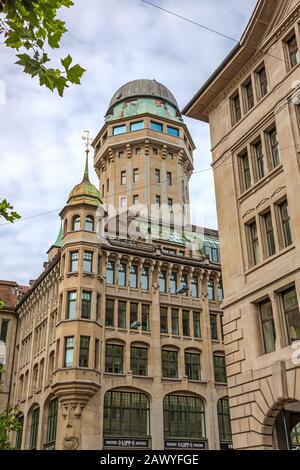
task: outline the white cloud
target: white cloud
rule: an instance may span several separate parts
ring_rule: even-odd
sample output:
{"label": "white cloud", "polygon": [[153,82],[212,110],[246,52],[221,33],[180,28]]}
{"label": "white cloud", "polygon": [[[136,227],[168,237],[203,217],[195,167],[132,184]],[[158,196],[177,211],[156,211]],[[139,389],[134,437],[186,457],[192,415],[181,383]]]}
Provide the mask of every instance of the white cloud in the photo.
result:
{"label": "white cloud", "polygon": [[[63,99],[40,87],[36,80],[24,75],[15,62],[14,52],[1,46],[0,75],[6,86],[6,103],[0,105],[1,196],[7,197],[24,217],[63,207],[69,192],[82,176],[84,152],[80,135],[84,129],[89,129],[94,137],[103,124],[103,117],[111,97],[118,87],[127,81],[139,78],[154,78],[168,86],[177,99],[180,107],[185,105],[234,45],[231,41],[208,32],[137,0],[77,0],[73,8],[62,10],[60,16],[65,19],[69,32],[64,36],[61,49],[55,52],[55,60],[70,53],[74,60],[87,69],[82,85],[70,88]],[[57,214],[51,214],[0,227],[0,278],[16,280],[23,283],[38,276],[42,268],[46,250],[56,237],[60,222]],[[183,2],[172,0],[154,0],[157,4],[234,37],[239,38],[254,8],[255,0],[187,0]],[[203,225],[217,227],[212,171],[193,175],[190,186],[191,202]],[[207,125],[187,119],[187,123],[197,146],[194,156],[195,171],[210,167],[210,149],[209,130]],[[92,172],[92,181],[97,184],[97,176]]]}

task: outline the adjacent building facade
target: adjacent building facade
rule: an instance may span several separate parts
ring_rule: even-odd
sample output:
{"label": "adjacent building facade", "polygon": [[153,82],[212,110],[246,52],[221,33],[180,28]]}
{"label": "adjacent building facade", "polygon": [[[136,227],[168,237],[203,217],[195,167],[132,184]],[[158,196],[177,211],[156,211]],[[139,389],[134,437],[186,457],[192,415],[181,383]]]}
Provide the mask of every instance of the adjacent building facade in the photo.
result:
{"label": "adjacent building facade", "polygon": [[189,199],[188,183],[193,169],[192,153],[194,145],[181,116],[175,98],[163,85],[151,80],[138,80],[125,85],[115,94],[109,106],[104,125],[94,141],[94,163],[99,179],[100,192],[90,183],[87,162],[82,182],[74,187],[61,214],[62,228],[56,241],[48,252],[49,258],[43,272],[19,302],[16,309],[18,324],[10,403],[19,407],[22,427],[15,437],[17,449],[122,449],[126,448],[155,449],[215,449],[231,447],[231,434],[227,393],[221,310],[222,290],[218,235],[217,231],[186,225],[183,230],[184,221],[189,222],[189,212],[186,208],[180,220],[175,208],[185,206]]}
{"label": "adjacent building facade", "polygon": [[212,153],[222,260],[222,269],[225,297],[223,301],[225,346],[234,449],[295,449],[300,443],[300,315],[299,311],[300,293],[300,211],[298,202],[300,181],[300,97],[299,92],[300,0],[260,0],[238,45],[186,107],[183,113],[205,122],[209,122],[211,135]]}

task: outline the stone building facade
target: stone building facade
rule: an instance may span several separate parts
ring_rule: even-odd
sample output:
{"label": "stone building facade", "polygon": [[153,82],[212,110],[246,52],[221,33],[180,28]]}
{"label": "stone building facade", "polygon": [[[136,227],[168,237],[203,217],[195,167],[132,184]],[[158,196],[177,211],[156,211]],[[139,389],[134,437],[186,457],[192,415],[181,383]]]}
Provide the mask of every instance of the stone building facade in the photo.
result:
{"label": "stone building facade", "polygon": [[0,300],[2,303],[0,310],[0,410],[7,409],[12,379],[12,373],[11,373],[14,360],[14,354],[16,342],[17,320],[15,312],[15,308],[18,300],[25,294],[29,287],[30,286],[22,286],[13,281],[0,280]]}
{"label": "stone building facade", "polygon": [[247,449],[296,448],[300,443],[300,367],[299,363],[300,319],[299,309],[300,295],[300,216],[298,199],[300,178],[300,97],[299,92],[300,0],[260,0],[239,43],[186,107],[182,113],[210,124],[212,154],[222,259],[222,269],[225,297],[223,305],[226,360],[234,448]]}
{"label": "stone building facade", "polygon": [[[10,403],[19,407],[22,428],[14,438],[18,449],[114,449],[135,448],[150,449],[177,448],[214,449],[231,447],[231,439],[221,312],[222,290],[218,235],[217,231],[186,225],[182,232],[183,221],[174,216],[176,203],[180,207],[189,200],[188,183],[193,167],[192,152],[194,145],[180,114],[175,98],[163,85],[151,80],[138,80],[125,85],[113,97],[106,116],[106,121],[93,143],[95,151],[94,164],[99,178],[101,194],[89,181],[87,162],[82,182],[74,187],[61,214],[61,232],[48,253],[49,257],[43,272],[20,301],[16,309],[18,328]],[[167,217],[162,212],[163,203],[168,207]],[[155,213],[153,218],[145,212],[153,209]],[[183,218],[189,222],[188,209]]]}

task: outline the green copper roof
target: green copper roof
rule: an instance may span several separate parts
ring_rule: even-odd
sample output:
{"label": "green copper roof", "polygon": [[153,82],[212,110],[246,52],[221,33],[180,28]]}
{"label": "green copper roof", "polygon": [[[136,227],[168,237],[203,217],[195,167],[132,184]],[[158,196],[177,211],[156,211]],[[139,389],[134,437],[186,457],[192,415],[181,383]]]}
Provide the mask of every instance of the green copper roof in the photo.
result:
{"label": "green copper roof", "polygon": [[84,203],[92,204],[93,205],[97,205],[102,204],[101,195],[97,188],[91,183],[89,179],[88,164],[88,156],[87,154],[85,168],[83,179],[78,185],[76,185],[70,193],[68,199],[68,204],[74,204],[79,202]]}
{"label": "green copper roof", "polygon": [[107,114],[105,118],[106,122],[112,121],[126,117],[136,116],[147,113],[160,117],[173,120],[179,122],[183,122],[182,118],[175,107],[167,102],[160,102],[162,101],[151,97],[139,97],[133,99],[129,101],[123,101],[114,105]]}
{"label": "green copper roof", "polygon": [[62,223],[60,226],[60,229],[56,240],[52,246],[55,247],[56,247],[60,248],[62,245],[62,235],[63,231],[62,230]]}

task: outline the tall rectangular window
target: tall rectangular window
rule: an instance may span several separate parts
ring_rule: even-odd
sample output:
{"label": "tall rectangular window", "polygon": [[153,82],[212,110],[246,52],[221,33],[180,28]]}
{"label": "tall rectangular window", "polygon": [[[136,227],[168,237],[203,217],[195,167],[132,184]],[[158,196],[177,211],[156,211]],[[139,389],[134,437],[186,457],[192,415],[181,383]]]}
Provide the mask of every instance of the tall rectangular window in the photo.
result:
{"label": "tall rectangular window", "polygon": [[105,326],[114,326],[114,307],[115,301],[112,299],[106,299],[105,319]]}
{"label": "tall rectangular window", "polygon": [[239,155],[241,167],[242,185],[243,192],[250,188],[251,184],[251,177],[249,161],[248,153],[246,150],[245,152],[240,155]]}
{"label": "tall rectangular window", "polygon": [[107,262],[106,271],[106,283],[109,284],[115,284],[115,262],[109,261]]}
{"label": "tall rectangular window", "polygon": [[114,344],[106,344],[105,361],[105,372],[118,374],[122,374],[123,372],[123,349],[124,349],[122,345]]}
{"label": "tall rectangular window", "polygon": [[218,292],[217,296],[219,304],[220,303],[222,303],[224,297],[223,286],[222,281],[219,281]]}
{"label": "tall rectangular window", "polygon": [[37,445],[38,430],[39,424],[39,417],[40,411],[39,407],[33,409],[31,419],[30,435],[29,448],[32,449],[36,449]]}
{"label": "tall rectangular window", "polygon": [[247,111],[251,110],[254,106],[254,96],[252,82],[251,80],[244,85],[245,93],[245,98]]}
{"label": "tall rectangular window", "polygon": [[185,373],[188,378],[188,380],[192,380],[199,381],[200,379],[200,355],[199,353],[195,353],[185,352]]}
{"label": "tall rectangular window", "polygon": [[142,304],[142,331],[150,331],[150,309],[148,304]]}
{"label": "tall rectangular window", "polygon": [[141,272],[141,285],[142,289],[147,290],[149,290],[149,268],[147,267],[142,267]]}
{"label": "tall rectangular window", "polygon": [[135,288],[139,287],[138,286],[138,267],[135,265],[131,265],[130,270],[130,287]]}
{"label": "tall rectangular window", "polygon": [[295,67],[297,65],[298,61],[298,49],[296,35],[294,34],[286,41],[289,59],[291,68]]}
{"label": "tall rectangular window", "polygon": [[159,275],[159,291],[162,293],[166,293],[167,287],[167,272],[163,270],[162,269]]}
{"label": "tall rectangular window", "polygon": [[101,298],[100,294],[97,294],[96,297],[96,320],[99,320],[101,313]]}
{"label": "tall rectangular window", "polygon": [[141,347],[131,346],[131,370],[133,375],[146,376],[148,375],[148,349],[143,347]]}
{"label": "tall rectangular window", "polygon": [[210,314],[210,323],[211,335],[211,339],[218,340],[218,325],[217,320],[218,322],[218,318],[217,314]]}
{"label": "tall rectangular window", "polygon": [[259,97],[262,98],[268,93],[268,84],[266,70],[265,66],[262,66],[257,72],[259,87]]}
{"label": "tall rectangular window", "polygon": [[273,227],[272,220],[271,212],[270,211],[263,216],[265,231],[266,235],[267,247],[268,256],[270,256],[274,255],[276,251],[275,247],[275,243]]}
{"label": "tall rectangular window", "polygon": [[261,140],[254,145],[257,171],[257,176],[258,180],[259,180],[263,178],[265,174],[264,167],[264,162],[263,149]]}
{"label": "tall rectangular window", "polygon": [[135,328],[135,324],[138,320],[138,305],[139,304],[130,302],[130,326],[131,328]]}
{"label": "tall rectangular window", "polygon": [[168,333],[168,311],[167,307],[160,307],[160,332],[163,333]]}
{"label": "tall rectangular window", "polygon": [[82,301],[81,318],[88,319],[90,318],[91,314],[91,301],[92,293],[89,291],[83,291],[82,294]]}
{"label": "tall rectangular window", "polygon": [[269,137],[269,142],[272,160],[273,168],[277,167],[280,163],[280,153],[278,140],[277,135],[277,131],[275,127],[268,133]]}
{"label": "tall rectangular window", "polygon": [[100,341],[96,338],[95,338],[94,355],[94,367],[96,370],[99,369],[100,362],[99,361],[100,342]]}
{"label": "tall rectangular window", "polygon": [[126,175],[126,171],[121,171],[121,175],[120,182],[121,185],[126,185],[127,179]]}
{"label": "tall rectangular window", "polygon": [[172,212],[173,210],[173,200],[172,198],[168,198],[168,208],[169,212]]}
{"label": "tall rectangular window", "polygon": [[77,293],[76,291],[72,291],[67,293],[67,319],[71,319],[71,320],[76,318],[76,309]]}
{"label": "tall rectangular window", "polygon": [[172,309],[171,312],[171,316],[172,330],[172,334],[175,335],[179,335],[179,314],[178,309]]}
{"label": "tall rectangular window", "polygon": [[194,337],[199,338],[201,338],[201,329],[200,316],[200,312],[194,311],[193,314],[193,321]]}
{"label": "tall rectangular window", "polygon": [[190,312],[187,310],[183,310],[182,313],[182,328],[183,336],[190,336]]}
{"label": "tall rectangular window", "polygon": [[169,279],[170,285],[170,293],[175,294],[176,294],[177,290],[177,272],[175,271],[171,271],[170,276],[170,281]]}
{"label": "tall rectangular window", "polygon": [[168,186],[172,186],[172,174],[171,172],[167,172],[167,184]]}
{"label": "tall rectangular window", "polygon": [[287,326],[288,330],[288,334],[290,343],[300,340],[300,316],[299,309],[295,287],[293,287],[282,293],[282,297]]}
{"label": "tall rectangular window", "polygon": [[178,378],[178,353],[177,351],[169,350],[162,350],[162,376],[168,378]]}
{"label": "tall rectangular window", "polygon": [[155,183],[157,184],[161,182],[160,174],[160,170],[159,169],[155,169]]}
{"label": "tall rectangular window", "polygon": [[90,337],[84,336],[80,336],[80,341],[79,360],[79,367],[88,367],[89,365],[89,351]]}
{"label": "tall rectangular window", "polygon": [[192,296],[193,298],[197,298],[199,297],[198,286],[198,276],[193,276],[191,282],[191,290]]}
{"label": "tall rectangular window", "polygon": [[292,239],[290,225],[290,219],[288,205],[287,201],[286,200],[279,205],[280,212],[281,224],[283,235],[284,248],[285,247],[287,247],[292,244]]}
{"label": "tall rectangular window", "polygon": [[212,301],[215,300],[215,294],[214,279],[210,278],[208,281],[208,287],[207,285],[208,291],[208,299]]}
{"label": "tall rectangular window", "polygon": [[118,271],[118,282],[119,286],[125,287],[126,285],[126,275],[127,265],[124,263],[120,263]]}
{"label": "tall rectangular window", "polygon": [[156,195],[156,207],[159,209],[161,206],[161,197],[160,195]]}
{"label": "tall rectangular window", "polygon": [[2,320],[1,325],[0,338],[1,342],[2,340],[5,344],[7,339],[7,334],[8,330],[9,320]]}
{"label": "tall rectangular window", "polygon": [[74,354],[74,336],[70,336],[72,337],[65,337],[65,342],[64,361],[64,367],[68,368],[73,366]]}
{"label": "tall rectangular window", "polygon": [[266,354],[275,350],[275,345],[276,337],[272,306],[271,302],[269,299],[260,303],[259,306],[260,316],[262,331],[264,346],[264,350]]}
{"label": "tall rectangular window", "polygon": [[224,355],[219,354],[215,353],[213,356],[214,371],[215,381],[219,383],[225,383],[227,382],[226,371],[226,366],[225,359]]}
{"label": "tall rectangular window", "polygon": [[88,251],[84,251],[84,252],[83,271],[86,273],[91,273],[92,271],[93,253],[93,252]]}
{"label": "tall rectangular window", "polygon": [[248,225],[249,236],[251,261],[253,265],[255,265],[259,263],[260,259],[259,242],[256,222],[252,222],[252,223]]}
{"label": "tall rectangular window", "polygon": [[233,124],[235,124],[241,120],[241,107],[239,93],[238,93],[233,97],[231,98],[232,110]]}
{"label": "tall rectangular window", "polygon": [[120,301],[119,299],[118,304],[118,328],[126,328],[126,302],[124,301]]}
{"label": "tall rectangular window", "polygon": [[139,195],[133,195],[133,203],[132,201],[133,205],[138,205],[139,203]]}
{"label": "tall rectangular window", "polygon": [[137,168],[136,168],[134,169],[133,170],[133,183],[138,183],[139,179],[139,172]]}
{"label": "tall rectangular window", "polygon": [[78,269],[79,255],[78,251],[75,251],[70,253],[70,272],[78,272]]}

